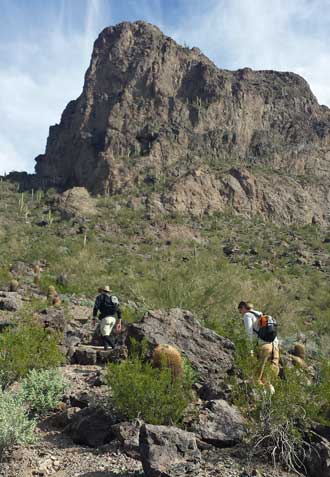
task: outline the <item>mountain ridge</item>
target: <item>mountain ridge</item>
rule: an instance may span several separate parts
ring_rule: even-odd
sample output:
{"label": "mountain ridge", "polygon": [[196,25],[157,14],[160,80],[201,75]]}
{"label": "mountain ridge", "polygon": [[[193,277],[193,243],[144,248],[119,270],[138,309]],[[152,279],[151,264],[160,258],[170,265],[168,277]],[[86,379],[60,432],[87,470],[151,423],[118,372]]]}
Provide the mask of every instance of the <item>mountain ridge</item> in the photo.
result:
{"label": "mountain ridge", "polygon": [[65,108],[60,123],[51,127],[45,153],[36,158],[36,176],[39,182],[64,190],[76,186],[86,187],[93,194],[126,194],[132,206],[144,209],[149,213],[182,213],[194,216],[232,209],[239,213],[250,216],[255,214],[284,223],[329,223],[330,110],[325,106],[320,106],[305,80],[294,73],[267,71],[254,71],[246,67],[234,72],[220,69],[196,48],[182,47],[154,26],[144,22],[124,23],[104,29],[95,42],[90,65],[86,73],[82,94]]}

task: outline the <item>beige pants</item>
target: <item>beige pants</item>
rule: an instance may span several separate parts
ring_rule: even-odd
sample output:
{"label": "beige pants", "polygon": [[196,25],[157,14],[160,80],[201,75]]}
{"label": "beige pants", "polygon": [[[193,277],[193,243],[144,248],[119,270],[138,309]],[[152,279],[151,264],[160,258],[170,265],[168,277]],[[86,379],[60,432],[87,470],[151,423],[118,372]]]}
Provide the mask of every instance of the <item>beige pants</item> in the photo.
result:
{"label": "beige pants", "polygon": [[114,317],[110,316],[109,317],[105,317],[101,320],[100,325],[100,331],[102,336],[110,336],[111,333],[114,326],[116,322],[116,320]]}
{"label": "beige pants", "polygon": [[263,380],[265,368],[269,364],[272,373],[275,378],[279,375],[279,363],[280,357],[278,344],[269,343],[263,344],[258,347],[258,358],[261,364],[259,376],[259,380]]}

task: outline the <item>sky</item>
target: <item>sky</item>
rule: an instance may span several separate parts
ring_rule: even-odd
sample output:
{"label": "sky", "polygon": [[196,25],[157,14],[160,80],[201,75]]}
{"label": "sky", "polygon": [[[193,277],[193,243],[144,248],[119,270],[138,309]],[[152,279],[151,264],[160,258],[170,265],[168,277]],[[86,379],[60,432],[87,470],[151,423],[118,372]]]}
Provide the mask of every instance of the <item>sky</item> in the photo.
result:
{"label": "sky", "polygon": [[88,66],[94,41],[103,28],[124,21],[145,20],[156,25],[175,40],[190,47],[197,46],[221,68],[236,70],[247,66],[256,69],[273,69],[283,71],[292,71],[306,78],[320,103],[330,106],[330,0],[0,0],[0,174],[14,170],[34,171],[35,156],[44,152],[50,124],[58,123],[65,105],[81,93],[85,71]]}

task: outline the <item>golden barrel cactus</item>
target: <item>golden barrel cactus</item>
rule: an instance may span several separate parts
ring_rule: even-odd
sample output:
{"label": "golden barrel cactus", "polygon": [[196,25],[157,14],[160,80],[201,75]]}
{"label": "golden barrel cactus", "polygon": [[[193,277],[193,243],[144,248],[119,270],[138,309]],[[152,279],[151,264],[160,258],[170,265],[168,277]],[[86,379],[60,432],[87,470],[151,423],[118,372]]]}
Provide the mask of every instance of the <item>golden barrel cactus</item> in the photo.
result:
{"label": "golden barrel cactus", "polygon": [[174,346],[168,345],[158,345],[153,352],[151,362],[154,367],[159,368],[166,367],[170,369],[173,377],[176,378],[182,376],[183,372],[183,362],[181,354]]}
{"label": "golden barrel cactus", "polygon": [[41,269],[39,265],[37,263],[34,267],[34,274],[36,274],[40,275],[41,271]]}
{"label": "golden barrel cactus", "polygon": [[57,293],[55,287],[52,285],[51,284],[48,288],[47,292],[47,296],[48,298],[52,298],[57,295]]}
{"label": "golden barrel cactus", "polygon": [[19,284],[18,280],[12,279],[9,284],[9,291],[14,292],[16,292],[18,288]]}
{"label": "golden barrel cactus", "polygon": [[35,265],[34,268],[34,277],[33,279],[35,284],[38,285],[40,284],[41,273],[41,269],[39,265]]}

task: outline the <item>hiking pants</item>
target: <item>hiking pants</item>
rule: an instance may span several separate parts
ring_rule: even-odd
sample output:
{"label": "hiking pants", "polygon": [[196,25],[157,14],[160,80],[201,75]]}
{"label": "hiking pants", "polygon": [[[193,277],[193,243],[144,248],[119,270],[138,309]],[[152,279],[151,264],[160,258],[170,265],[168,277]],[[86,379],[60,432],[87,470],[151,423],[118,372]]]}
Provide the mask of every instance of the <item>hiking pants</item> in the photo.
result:
{"label": "hiking pants", "polygon": [[105,350],[107,350],[109,347],[113,349],[115,347],[114,340],[111,336],[102,336],[102,342]]}
{"label": "hiking pants", "polygon": [[279,361],[280,357],[278,344],[270,343],[266,343],[268,344],[263,344],[258,347],[258,358],[261,364],[260,371],[260,379],[264,378],[263,377],[265,367],[269,363],[273,376],[276,377],[279,375],[280,366],[279,368]]}
{"label": "hiking pants", "polygon": [[101,334],[104,347],[106,350],[109,346],[113,349],[114,345],[110,335],[116,322],[115,318],[111,316],[108,317],[105,317],[101,320],[100,327]]}

